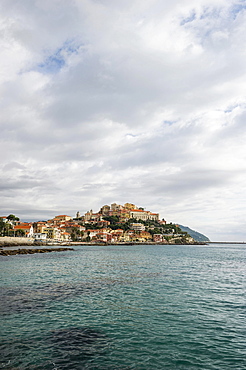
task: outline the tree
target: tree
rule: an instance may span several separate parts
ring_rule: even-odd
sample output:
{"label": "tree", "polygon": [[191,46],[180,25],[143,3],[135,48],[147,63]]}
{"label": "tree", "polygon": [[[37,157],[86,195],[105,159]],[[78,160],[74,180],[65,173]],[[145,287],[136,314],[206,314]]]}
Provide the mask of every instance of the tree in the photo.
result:
{"label": "tree", "polygon": [[19,218],[12,214],[11,213],[8,217],[7,215],[7,220],[10,221],[19,221]]}
{"label": "tree", "polygon": [[0,235],[5,236],[9,236],[10,229],[11,231],[12,229],[12,225],[8,223],[6,223],[1,220],[0,221]]}
{"label": "tree", "polygon": [[9,236],[14,237],[15,236],[15,232],[14,229],[9,229],[9,233],[8,231]]}
{"label": "tree", "polygon": [[104,216],[103,219],[110,222],[110,225],[114,225],[118,223],[119,221],[119,216]]}
{"label": "tree", "polygon": [[136,223],[139,221],[135,218],[130,218],[128,221],[128,223]]}
{"label": "tree", "polygon": [[90,233],[90,231],[87,231],[87,236],[85,240],[88,242],[91,240]]}
{"label": "tree", "polygon": [[84,232],[79,230],[75,227],[73,227],[71,233],[72,242],[73,241],[77,241],[81,240],[82,236],[83,238]]}
{"label": "tree", "polygon": [[0,220],[0,235],[3,235],[5,224],[3,220],[2,219],[1,217]]}
{"label": "tree", "polygon": [[20,229],[16,231],[16,236],[23,237],[24,237],[26,233],[25,234],[25,230],[21,229]]}

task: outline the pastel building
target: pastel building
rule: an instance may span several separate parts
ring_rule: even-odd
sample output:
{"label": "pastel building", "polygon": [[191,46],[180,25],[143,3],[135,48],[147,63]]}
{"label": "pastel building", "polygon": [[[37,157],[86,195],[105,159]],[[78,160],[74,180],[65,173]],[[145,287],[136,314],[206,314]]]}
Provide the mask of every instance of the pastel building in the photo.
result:
{"label": "pastel building", "polygon": [[33,229],[33,225],[30,223],[21,223],[17,225],[14,225],[14,229],[15,235],[19,230],[23,230],[25,233],[25,237],[32,237],[34,232]]}

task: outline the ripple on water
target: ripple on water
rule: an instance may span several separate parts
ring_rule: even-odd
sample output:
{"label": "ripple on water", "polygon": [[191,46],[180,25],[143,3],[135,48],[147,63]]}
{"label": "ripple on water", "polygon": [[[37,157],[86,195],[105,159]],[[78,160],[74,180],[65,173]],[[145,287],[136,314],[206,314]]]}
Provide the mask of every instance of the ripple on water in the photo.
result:
{"label": "ripple on water", "polygon": [[[1,355],[0,369],[4,369],[8,370],[16,368],[20,370],[29,369],[71,369],[71,363],[74,370],[83,368],[87,364],[87,368],[90,368],[89,364],[92,363],[94,358],[103,357],[110,345],[109,339],[102,331],[87,327],[70,327],[51,331],[48,334],[41,337],[34,337],[22,339],[15,338],[10,341],[3,341],[0,345],[0,357]],[[46,353],[40,364],[39,350]]]}
{"label": "ripple on water", "polygon": [[72,363],[74,369],[81,369],[81,367],[90,361],[95,357],[103,356],[108,346],[108,340],[106,336],[103,332],[86,327],[74,327],[72,328],[64,328],[66,329],[52,331],[48,339],[52,346],[52,357],[53,361],[58,367],[62,367],[62,369],[70,369],[71,363]]}
{"label": "ripple on water", "polygon": [[75,252],[70,255],[37,255],[30,258],[7,259],[1,267],[2,280],[5,284],[0,297],[2,320],[2,339],[0,343],[0,369],[37,370],[89,369],[98,370],[161,370],[165,369],[224,370],[230,369],[239,370],[246,369],[244,276],[245,272],[245,250],[219,248],[205,248],[193,246],[134,246],[130,248],[108,247],[81,248],[81,252]]}
{"label": "ripple on water", "polygon": [[83,282],[82,283],[72,284],[58,284],[56,283],[38,286],[34,288],[33,287],[23,288],[2,288],[0,291],[0,310],[2,315],[9,315],[22,312],[35,310],[35,311],[44,309],[50,302],[55,301],[60,301],[68,299],[76,296],[92,294],[98,292],[102,287],[98,284]]}

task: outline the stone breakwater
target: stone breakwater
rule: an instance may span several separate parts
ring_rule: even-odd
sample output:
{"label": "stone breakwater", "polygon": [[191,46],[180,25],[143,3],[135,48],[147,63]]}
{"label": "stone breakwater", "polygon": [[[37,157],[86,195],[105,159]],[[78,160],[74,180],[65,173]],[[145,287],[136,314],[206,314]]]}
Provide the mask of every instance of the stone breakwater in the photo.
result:
{"label": "stone breakwater", "polygon": [[40,253],[59,252],[75,250],[72,248],[65,248],[61,247],[59,248],[54,248],[36,249],[26,249],[10,250],[0,250],[0,256],[18,255],[23,254],[31,254]]}

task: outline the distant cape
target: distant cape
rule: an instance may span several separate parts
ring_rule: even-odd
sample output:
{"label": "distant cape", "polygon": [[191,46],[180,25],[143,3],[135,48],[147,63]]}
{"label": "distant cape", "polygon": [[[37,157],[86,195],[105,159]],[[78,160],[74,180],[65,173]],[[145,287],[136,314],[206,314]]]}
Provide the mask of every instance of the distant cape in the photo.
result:
{"label": "distant cape", "polygon": [[189,228],[190,227],[184,226],[179,224],[180,229],[183,231],[187,232],[192,238],[198,242],[208,242],[210,241],[209,238],[202,234],[196,231]]}

